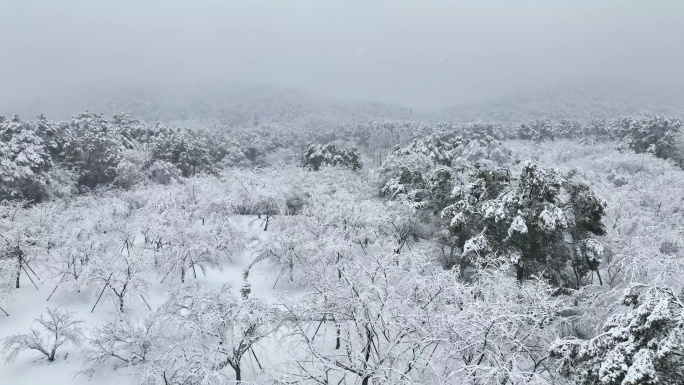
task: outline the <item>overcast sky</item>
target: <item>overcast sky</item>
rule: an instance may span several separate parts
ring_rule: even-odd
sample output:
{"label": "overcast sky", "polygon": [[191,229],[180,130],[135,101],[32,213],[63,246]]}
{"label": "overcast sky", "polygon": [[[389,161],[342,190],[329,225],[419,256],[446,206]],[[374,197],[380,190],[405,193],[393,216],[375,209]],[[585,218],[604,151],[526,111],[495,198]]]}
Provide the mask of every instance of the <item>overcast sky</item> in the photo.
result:
{"label": "overcast sky", "polygon": [[137,85],[155,83],[233,81],[288,86],[319,95],[351,100],[381,100],[426,110],[574,79],[624,79],[644,82],[684,84],[684,0],[639,1],[621,0],[456,1],[302,0],[237,1],[181,0],[0,0],[0,102],[91,85]]}

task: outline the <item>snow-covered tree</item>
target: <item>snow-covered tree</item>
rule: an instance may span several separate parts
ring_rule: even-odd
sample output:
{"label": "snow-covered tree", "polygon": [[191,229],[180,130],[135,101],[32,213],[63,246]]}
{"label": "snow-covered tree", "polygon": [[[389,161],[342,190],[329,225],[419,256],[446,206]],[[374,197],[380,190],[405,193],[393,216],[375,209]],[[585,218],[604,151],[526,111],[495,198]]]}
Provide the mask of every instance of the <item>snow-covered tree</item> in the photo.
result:
{"label": "snow-covered tree", "polygon": [[47,308],[47,316],[42,315],[34,320],[40,327],[31,327],[30,332],[26,334],[16,334],[8,337],[2,340],[3,353],[8,363],[14,361],[19,353],[25,350],[36,350],[46,356],[47,360],[51,362],[55,360],[57,349],[66,344],[80,345],[83,339],[83,334],[80,325],[83,322],[75,319],[73,312],[66,311],[55,308]]}
{"label": "snow-covered tree", "polygon": [[[586,184],[572,180],[572,174],[562,174],[559,170],[542,168],[532,161],[525,161],[522,166],[521,174],[516,177],[507,169],[494,169],[476,168],[471,172],[465,185],[457,187],[454,191],[455,203],[444,209],[443,214],[450,222],[449,227],[462,251],[460,258],[461,274],[468,265],[487,265],[505,260],[511,262],[516,268],[516,274],[519,281],[540,273],[558,285],[567,285],[574,281],[574,286],[580,285],[583,277],[590,272],[598,273],[603,247],[590,235],[601,235],[605,233],[605,227],[601,221],[604,214],[605,201],[592,191]],[[574,279],[568,274],[567,268],[574,272]]]}
{"label": "snow-covered tree", "polygon": [[0,201],[20,199],[36,202],[45,198],[47,194],[47,186],[49,182],[48,172],[52,169],[53,163],[50,154],[50,149],[41,137],[35,125],[21,120],[16,116],[10,119],[0,116]]}
{"label": "snow-covered tree", "polygon": [[518,135],[519,139],[538,141],[549,140],[554,140],[554,129],[551,120],[547,118],[542,118],[520,124],[518,131]]}
{"label": "snow-covered tree", "polygon": [[199,138],[193,135],[190,131],[177,130],[175,131],[167,130],[159,133],[154,139],[152,149],[152,159],[155,161],[162,161],[170,163],[176,166],[182,173],[186,177],[193,175],[200,172],[213,171],[213,165],[209,155],[208,146]]}
{"label": "snow-covered tree", "polygon": [[591,139],[596,140],[603,139],[601,140],[611,139],[614,135],[618,134],[614,128],[613,124],[609,122],[604,119],[593,119],[588,122],[584,128],[584,132],[583,139],[586,140]]}
{"label": "snow-covered tree", "polygon": [[203,215],[199,210],[170,208],[158,215],[154,215],[156,222],[153,226],[149,226],[147,233],[154,241],[155,254],[154,259],[156,268],[164,280],[178,279],[182,282],[186,282],[186,277],[190,274],[196,278],[198,274],[198,270],[204,274],[208,268],[221,269],[223,260],[230,260],[231,256],[241,245],[242,235],[219,213]]}
{"label": "snow-covered tree", "polygon": [[196,283],[183,285],[172,291],[167,301],[159,310],[159,320],[169,332],[163,338],[167,338],[162,349],[145,365],[141,383],[150,384],[195,384],[228,382],[222,371],[229,367],[233,369],[235,381],[242,381],[243,359],[250,354],[256,357],[254,347],[274,330],[274,312],[266,304],[256,299],[237,300],[231,293],[231,288],[226,286],[216,290],[203,290]]}
{"label": "snow-covered tree", "polygon": [[289,282],[298,285],[306,284],[308,277],[305,270],[312,265],[327,264],[339,258],[343,255],[348,256],[349,243],[341,235],[340,229],[330,228],[311,216],[286,216],[280,218],[274,225],[271,235],[260,245],[257,257],[252,261],[252,265],[266,260],[276,263],[280,269],[278,273],[276,282],[285,283]]}
{"label": "snow-covered tree", "polygon": [[580,122],[573,120],[564,119],[560,119],[554,126],[554,138],[574,138],[582,136],[582,126]]}
{"label": "snow-covered tree", "polygon": [[396,253],[370,255],[367,259],[341,260],[334,265],[339,271],[338,275],[318,275],[315,269],[311,270],[311,288],[305,297],[286,303],[286,319],[291,331],[293,357],[281,367],[279,377],[289,379],[283,383],[314,384],[326,383],[399,384],[427,383],[445,381],[443,363],[435,359],[440,355],[443,344],[448,344],[445,338],[441,308],[447,299],[447,290],[438,279],[426,277],[416,279],[421,273],[421,265],[401,262]]}
{"label": "snow-covered tree", "polygon": [[361,169],[363,165],[360,159],[359,151],[355,148],[339,148],[333,143],[329,143],[324,145],[309,144],[304,153],[304,160],[303,164],[306,168],[317,171],[324,165],[349,167],[353,170]]}
{"label": "snow-covered tree", "polygon": [[116,171],[116,177],[113,182],[116,185],[122,187],[120,188],[129,189],[135,185],[143,180],[143,174],[140,169],[140,166],[127,159],[123,159],[117,166]]}
{"label": "snow-covered tree", "polygon": [[454,173],[449,167],[436,165],[426,156],[421,154],[412,154],[404,156],[390,156],[383,162],[380,172],[382,186],[379,193],[386,198],[402,201],[416,208],[424,208],[434,212],[439,212],[450,203],[451,195],[454,184]]}
{"label": "snow-covered tree", "polygon": [[32,267],[32,263],[43,251],[47,245],[45,234],[50,232],[51,227],[49,217],[42,216],[40,210],[26,210],[21,202],[5,202],[0,205],[0,260],[4,261],[5,266],[14,269],[14,287],[18,290],[21,286],[21,277],[25,276],[35,285],[34,278],[36,274]]}
{"label": "snow-covered tree", "polygon": [[96,255],[88,261],[80,285],[91,287],[96,287],[101,291],[96,301],[99,301],[101,296],[106,293],[108,298],[113,300],[118,310],[123,313],[128,302],[141,300],[149,307],[146,297],[149,284],[144,275],[147,269],[146,262],[142,255],[142,251],[136,250],[133,241],[134,237],[129,234],[109,229],[106,234],[119,234],[118,238],[107,239],[109,242],[99,249]]}
{"label": "snow-covered tree", "polygon": [[491,269],[482,272],[473,283],[458,282],[447,288],[444,313],[438,313],[442,318],[448,342],[435,362],[440,362],[452,382],[476,385],[485,384],[554,384],[553,368],[548,362],[548,347],[555,340],[564,321],[561,315],[565,308],[554,287],[542,280],[530,280],[521,285],[504,269]]}
{"label": "snow-covered tree", "polygon": [[5,316],[9,316],[9,315],[4,308],[12,299],[12,284],[15,282],[12,280],[12,276],[17,273],[11,260],[4,258],[0,258],[0,313]]}
{"label": "snow-covered tree", "polygon": [[123,156],[126,146],[125,140],[103,115],[82,113],[74,116],[62,134],[64,162],[71,168],[75,169],[79,175],[79,184],[91,188],[100,184],[112,182],[117,176],[117,167]]}
{"label": "snow-covered tree", "polygon": [[650,153],[660,158],[666,159],[671,157],[675,153],[676,139],[682,127],[682,122],[680,119],[648,114],[637,118],[629,119],[625,119],[621,121],[621,131],[627,142],[627,146],[638,153]]}
{"label": "snow-covered tree", "polygon": [[475,124],[447,128],[437,127],[441,130],[424,138],[415,140],[403,148],[395,147],[391,155],[385,158],[379,170],[379,178],[382,186],[380,190],[381,195],[388,198],[403,201],[416,208],[424,208],[436,214],[451,203],[451,192],[456,184],[460,184],[459,178],[465,168],[474,162],[494,167],[504,165],[510,161],[510,151],[504,148],[501,142],[494,139],[482,125]]}
{"label": "snow-covered tree", "polygon": [[164,184],[170,184],[174,182],[179,181],[182,177],[182,171],[177,168],[174,164],[161,160],[155,160],[149,167],[146,172],[148,178],[157,183]]}
{"label": "snow-covered tree", "polygon": [[614,314],[604,325],[601,333],[589,340],[571,339],[559,340],[550,348],[551,356],[558,360],[560,372],[575,384],[590,385],[637,385],[680,384],[684,376],[684,306],[681,293],[670,288],[645,285],[633,285],[625,291],[622,303],[628,308],[623,312]]}
{"label": "snow-covered tree", "polygon": [[123,138],[127,148],[133,148],[137,146],[137,144],[150,142],[154,136],[156,130],[136,119],[133,119],[129,116],[123,113],[119,113],[112,116],[111,123]]}
{"label": "snow-covered tree", "polygon": [[88,338],[84,356],[84,374],[93,375],[97,370],[102,370],[105,365],[110,365],[115,369],[122,366],[130,366],[144,364],[153,356],[160,347],[160,335],[164,326],[159,322],[157,316],[153,316],[140,322],[126,316],[117,317],[113,321],[109,321],[102,326],[96,327]]}

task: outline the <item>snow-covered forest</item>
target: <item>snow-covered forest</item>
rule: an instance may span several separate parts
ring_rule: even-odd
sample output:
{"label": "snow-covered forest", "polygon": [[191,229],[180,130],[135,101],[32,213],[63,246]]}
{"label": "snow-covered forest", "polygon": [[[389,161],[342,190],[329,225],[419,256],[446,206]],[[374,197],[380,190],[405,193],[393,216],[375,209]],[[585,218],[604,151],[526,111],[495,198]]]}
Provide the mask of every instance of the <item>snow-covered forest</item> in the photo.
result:
{"label": "snow-covered forest", "polygon": [[[128,83],[85,89],[65,87],[24,98],[33,87],[17,87],[16,97],[0,97],[0,385],[206,385],[251,384],[290,385],[679,385],[684,384],[684,119],[684,94],[676,87],[644,87],[641,81],[558,82],[532,91],[506,92],[456,102],[449,97],[429,108],[411,108],[410,97],[368,103],[364,98],[327,97],[289,87],[218,81],[190,87],[161,74],[165,87]],[[416,5],[371,9],[358,22],[376,24],[379,13],[418,12]],[[147,31],[157,18],[130,16],[132,30]],[[293,21],[281,25],[285,35],[312,29]],[[14,64],[0,64],[0,81],[6,73],[20,74]],[[262,57],[239,45],[252,66]],[[421,35],[419,24],[408,24],[402,33]],[[356,69],[361,77],[374,66],[371,60]],[[171,41],[173,36],[152,34],[149,41]],[[207,13],[196,22],[220,25]],[[189,49],[200,40],[176,38]],[[564,20],[568,12],[548,12],[549,17]],[[160,64],[146,55],[140,55],[140,63]],[[122,41],[120,37],[100,37],[111,43]],[[340,26],[328,15],[331,31]],[[46,77],[60,77],[44,67]]]}
{"label": "snow-covered forest", "polygon": [[628,384],[675,383],[683,377],[682,194],[684,190],[679,118],[650,115],[587,122],[541,119],[514,124],[471,123],[459,124],[387,120],[308,130],[286,125],[254,123],[249,127],[177,129],[142,122],[121,114],[110,117],[82,112],[66,122],[0,117],[2,193],[0,306],[2,310],[2,353],[7,362],[0,373],[20,383],[32,383],[51,372],[55,383],[128,383],[137,384],[292,383],[435,384],[544,383]]}

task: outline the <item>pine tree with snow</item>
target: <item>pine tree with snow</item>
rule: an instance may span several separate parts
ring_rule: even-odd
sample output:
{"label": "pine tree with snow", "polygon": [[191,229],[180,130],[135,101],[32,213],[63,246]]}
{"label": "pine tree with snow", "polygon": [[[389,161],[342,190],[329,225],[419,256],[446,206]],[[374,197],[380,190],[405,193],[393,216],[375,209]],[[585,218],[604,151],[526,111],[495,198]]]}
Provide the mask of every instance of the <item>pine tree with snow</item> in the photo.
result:
{"label": "pine tree with snow", "polygon": [[53,166],[49,148],[41,137],[35,125],[24,121],[15,116],[8,120],[0,115],[0,201],[20,199],[36,202],[46,198],[49,181],[48,173]]}
{"label": "pine tree with snow", "polygon": [[623,312],[614,314],[604,325],[601,333],[590,340],[568,339],[556,341],[550,348],[550,356],[558,360],[560,373],[578,385],[637,385],[682,384],[684,377],[684,307],[681,294],[670,288],[645,285],[634,285],[625,290],[622,303],[627,309]]}
{"label": "pine tree with snow", "polygon": [[336,166],[343,166],[348,167],[355,171],[363,167],[358,150],[355,148],[338,148],[334,143],[330,143],[322,145],[317,145],[309,143],[305,151],[303,164],[305,168],[315,171],[318,171],[323,165]]}
{"label": "pine tree with snow", "polygon": [[676,149],[676,138],[682,127],[682,121],[677,118],[673,118],[649,114],[636,118],[623,120],[621,130],[627,141],[627,146],[638,153],[649,153],[655,155],[656,157],[666,159],[672,157]]}
{"label": "pine tree with snow", "polygon": [[[597,274],[602,255],[602,246],[590,236],[605,234],[605,229],[602,220],[605,204],[586,184],[572,180],[572,174],[563,175],[559,170],[542,168],[532,161],[525,161],[519,176],[515,176],[507,169],[489,169],[477,167],[470,173],[467,183],[454,189],[454,204],[443,209],[443,216],[449,220],[449,229],[458,240],[458,245],[462,250],[460,265],[462,274],[467,266],[507,263],[515,266],[517,279],[521,281],[535,274],[542,274],[557,285],[579,286],[583,277],[591,271]],[[574,273],[574,278],[569,274],[569,270]]]}
{"label": "pine tree with snow", "polygon": [[546,140],[554,140],[554,130],[550,119],[546,118],[542,118],[527,122],[521,124],[518,130],[518,135],[519,139],[536,141],[538,142]]}
{"label": "pine tree with snow", "polygon": [[98,185],[112,182],[117,177],[117,167],[122,158],[126,147],[124,139],[102,114],[81,113],[74,116],[68,126],[63,133],[63,161],[69,167],[78,172],[78,184],[92,189]]}

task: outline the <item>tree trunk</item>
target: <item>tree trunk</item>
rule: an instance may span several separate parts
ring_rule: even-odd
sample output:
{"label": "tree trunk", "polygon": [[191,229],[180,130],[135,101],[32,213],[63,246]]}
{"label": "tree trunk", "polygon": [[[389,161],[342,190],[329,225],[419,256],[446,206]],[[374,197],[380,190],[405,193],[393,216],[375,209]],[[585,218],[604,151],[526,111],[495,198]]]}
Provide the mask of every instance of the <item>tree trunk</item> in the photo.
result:
{"label": "tree trunk", "polygon": [[122,314],[124,311],[124,300],[123,293],[119,298],[119,309]]}
{"label": "tree trunk", "polygon": [[235,378],[237,383],[241,382],[241,369],[239,365],[236,365],[234,368],[235,374]]}
{"label": "tree trunk", "polygon": [[18,260],[18,265],[16,279],[16,289],[19,289],[20,287],[20,277],[22,266],[23,260],[21,257],[21,255],[19,255]]}
{"label": "tree trunk", "polygon": [[598,269],[595,270],[597,274],[599,281],[601,287],[603,284],[602,278]]}
{"label": "tree trunk", "polygon": [[369,385],[370,383],[370,377],[368,376],[364,377],[363,376],[362,383],[360,384],[365,385]]}
{"label": "tree trunk", "polygon": [[459,275],[461,279],[465,279],[466,275],[467,263],[464,258],[461,258],[460,262],[459,260]]}
{"label": "tree trunk", "polygon": [[184,283],[185,281],[185,272],[186,274],[185,268],[183,265],[181,268],[181,282]]}
{"label": "tree trunk", "polygon": [[519,265],[516,265],[516,275],[518,283],[522,283],[524,279],[524,270],[523,266]]}

